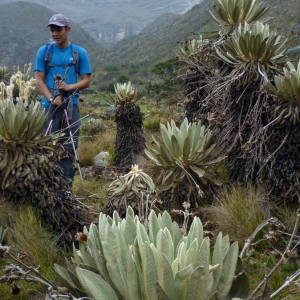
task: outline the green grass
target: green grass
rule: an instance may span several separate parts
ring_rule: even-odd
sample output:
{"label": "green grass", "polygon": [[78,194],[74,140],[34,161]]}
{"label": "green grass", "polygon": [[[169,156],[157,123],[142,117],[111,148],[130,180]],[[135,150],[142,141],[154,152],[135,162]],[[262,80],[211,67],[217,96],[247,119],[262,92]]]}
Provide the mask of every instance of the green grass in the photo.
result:
{"label": "green grass", "polygon": [[219,197],[219,201],[216,201],[213,205],[201,208],[202,211],[206,213],[212,222],[214,223],[218,230],[221,230],[224,234],[228,234],[232,241],[238,241],[242,243],[248,238],[261,223],[270,217],[270,213],[268,211],[268,203],[262,191],[251,186],[246,189],[239,186],[232,185],[224,191]]}
{"label": "green grass", "polygon": [[[243,262],[244,267],[250,280],[250,290],[253,291],[260,281],[264,279],[266,273],[269,273],[277,263],[279,259],[274,256],[270,255],[267,249],[263,252],[254,252],[253,256],[246,260],[246,258]],[[287,263],[275,271],[269,279],[268,283],[268,287],[271,292],[274,292],[282,286],[290,275],[294,273],[297,269],[294,264]],[[291,299],[300,299],[300,294],[296,295],[292,295],[288,293],[288,288],[287,288],[277,295],[276,300]],[[263,289],[262,290],[257,294],[261,294]]]}
{"label": "green grass", "polygon": [[166,125],[167,124],[167,120],[165,118],[157,116],[148,116],[143,123],[145,129],[150,130],[156,131],[160,130],[160,125],[162,124]]}
{"label": "green grass", "polygon": [[81,138],[78,146],[77,153],[80,163],[81,167],[91,166],[94,165],[94,158],[98,153],[103,152],[109,152],[112,158],[113,156],[114,158],[115,136],[114,130],[109,130],[95,135],[93,140],[85,141]]}
{"label": "green grass", "polygon": [[[90,205],[97,204],[100,206],[103,202],[106,196],[108,186],[110,183],[98,178],[89,178],[85,179],[82,181],[78,175],[76,175],[74,180],[72,188],[72,192],[83,201],[86,205]],[[100,210],[101,209],[96,210],[99,212]]]}
{"label": "green grass", "polygon": [[[25,252],[29,256],[22,262],[28,265],[31,264],[36,267],[41,266],[41,274],[51,281],[54,281],[56,277],[53,268],[54,263],[63,264],[63,257],[67,253],[60,249],[57,249],[56,242],[56,238],[42,226],[39,216],[35,213],[31,207],[27,206],[16,208],[8,204],[2,204],[2,209],[0,218],[2,225],[4,224],[9,227],[3,242],[11,247],[10,253],[16,256],[18,252]],[[12,296],[10,293],[11,286],[4,284],[0,284],[0,299],[3,300],[30,299],[31,295],[36,295],[37,291],[44,289],[44,286],[40,284],[21,281],[21,293],[17,296]],[[11,263],[15,264],[15,262],[9,259],[1,260],[0,261],[0,269],[2,270],[4,266]]]}

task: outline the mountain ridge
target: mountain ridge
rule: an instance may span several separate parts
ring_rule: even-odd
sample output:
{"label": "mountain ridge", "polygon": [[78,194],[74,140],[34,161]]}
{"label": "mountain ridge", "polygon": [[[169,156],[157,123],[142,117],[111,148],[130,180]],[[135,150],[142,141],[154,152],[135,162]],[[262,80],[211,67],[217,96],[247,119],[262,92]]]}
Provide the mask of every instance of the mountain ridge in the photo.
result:
{"label": "mountain ridge", "polygon": [[[126,56],[128,60],[133,60],[141,56],[139,52],[141,46],[146,49],[150,56],[158,48],[163,60],[170,54],[175,56],[178,49],[178,44],[184,40],[192,37],[192,33],[199,33],[218,29],[217,25],[213,22],[207,12],[208,10],[212,10],[212,5],[215,0],[204,0],[199,4],[195,5],[192,9],[178,18],[174,18],[173,22],[164,27],[159,28],[155,25],[151,24],[140,33],[134,36],[125,39],[112,46],[111,50],[115,53],[121,52],[120,56]],[[277,0],[264,0],[266,6],[270,8],[266,16],[273,18],[267,22],[270,26],[270,30],[277,30],[279,34],[288,39],[288,46],[293,47],[299,44],[299,39],[293,39],[292,30],[298,26],[300,27],[300,14],[294,13],[300,10],[300,0],[294,0],[285,1]],[[159,18],[154,21],[155,22],[159,21]],[[114,61],[119,61],[116,57]],[[168,40],[165,39],[168,34]],[[121,49],[124,51],[117,51]]]}
{"label": "mountain ridge", "polygon": [[[50,9],[55,12],[64,14],[77,23],[91,35],[99,44],[108,46],[125,37],[137,34],[160,15],[165,12],[178,14],[183,13],[202,0],[146,0],[116,0],[112,1],[98,0],[63,0],[65,1],[55,0],[50,1],[44,0],[27,0],[28,2],[42,5]],[[0,0],[0,5],[4,3],[12,3],[18,0]]]}

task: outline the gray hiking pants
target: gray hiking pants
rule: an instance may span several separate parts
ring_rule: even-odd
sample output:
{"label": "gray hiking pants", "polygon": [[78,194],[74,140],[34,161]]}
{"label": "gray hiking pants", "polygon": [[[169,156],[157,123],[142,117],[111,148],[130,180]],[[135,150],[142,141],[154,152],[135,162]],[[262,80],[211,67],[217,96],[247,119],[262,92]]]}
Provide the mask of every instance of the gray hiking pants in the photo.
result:
{"label": "gray hiking pants", "polygon": [[48,128],[50,121],[53,120],[51,127],[47,135],[59,133],[64,133],[64,136],[61,137],[59,141],[64,147],[64,152],[60,161],[60,164],[63,169],[64,173],[63,180],[71,187],[73,182],[75,173],[74,168],[74,164],[76,164],[75,154],[72,142],[70,135],[70,130],[73,136],[74,144],[75,149],[77,149],[81,123],[80,120],[80,112],[78,104],[72,104],[72,119],[68,121],[70,122],[70,127],[68,128],[66,117],[64,111],[64,107],[59,107],[55,105],[51,105],[49,108],[45,108],[45,113],[49,115],[44,129],[45,133]]}

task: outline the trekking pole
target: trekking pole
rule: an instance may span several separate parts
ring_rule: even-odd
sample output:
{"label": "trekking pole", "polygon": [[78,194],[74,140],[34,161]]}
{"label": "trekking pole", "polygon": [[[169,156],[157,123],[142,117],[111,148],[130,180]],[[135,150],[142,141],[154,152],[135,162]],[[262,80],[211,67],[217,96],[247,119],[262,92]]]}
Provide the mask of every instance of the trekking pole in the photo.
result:
{"label": "trekking pole", "polygon": [[52,125],[53,121],[53,119],[51,119],[45,133],[44,132],[44,136],[47,136],[50,129]]}
{"label": "trekking pole", "polygon": [[67,111],[68,110],[64,109],[64,113],[66,118],[67,124],[70,130],[69,132],[70,134],[71,141],[73,148],[75,156],[75,160],[78,166],[78,170],[79,170],[80,177],[83,183],[83,179],[80,166],[79,161],[75,147],[75,145],[72,132],[71,131],[70,124],[68,116]]}

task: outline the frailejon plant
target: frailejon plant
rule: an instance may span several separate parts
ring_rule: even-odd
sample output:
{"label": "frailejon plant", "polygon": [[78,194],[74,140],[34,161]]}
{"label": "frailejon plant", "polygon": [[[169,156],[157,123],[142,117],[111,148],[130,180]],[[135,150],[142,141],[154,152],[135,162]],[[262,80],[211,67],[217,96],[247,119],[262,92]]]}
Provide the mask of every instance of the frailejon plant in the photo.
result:
{"label": "frailejon plant", "polygon": [[[206,32],[209,38],[209,42],[203,47],[196,50],[195,54],[185,59],[179,59],[187,68],[186,75],[183,76],[184,90],[185,97],[184,102],[186,109],[186,116],[189,121],[196,122],[201,121],[206,123],[214,123],[219,129],[223,126],[222,121],[214,113],[214,109],[222,99],[226,97],[231,84],[239,83],[244,81],[251,82],[259,76],[258,72],[253,71],[253,64],[243,65],[239,66],[234,59],[240,59],[239,53],[235,53],[229,63],[226,50],[222,48],[229,38],[231,33],[253,24],[261,19],[268,10],[264,3],[260,3],[256,0],[217,0],[212,5],[212,11],[208,11],[210,16],[219,26],[219,30]],[[253,37],[249,45],[258,50],[259,45],[253,43]],[[260,36],[261,40],[264,44],[259,49],[265,48],[266,41]],[[222,110],[222,115],[227,114],[226,105]],[[246,53],[241,53],[241,59],[248,53],[246,49]],[[261,70],[262,77],[265,77],[265,71]],[[269,18],[264,18],[261,22],[266,22]],[[228,49],[229,55],[233,53]],[[238,72],[234,69],[239,67]],[[221,52],[221,56],[216,54]],[[222,54],[227,59],[223,59]],[[210,113],[212,117],[208,116]]]}
{"label": "frailejon plant", "polygon": [[[149,145],[145,151],[146,155],[157,164],[153,168],[159,170],[158,183],[162,186],[162,190],[167,194],[171,194],[171,205],[179,207],[187,198],[193,205],[201,204],[201,200],[209,197],[215,188],[222,185],[217,172],[219,165],[226,157],[221,154],[222,148],[212,142],[212,132],[199,122],[197,124],[188,122],[186,117],[178,128],[173,120],[165,126],[161,123],[161,137],[152,135],[153,144]],[[179,189],[186,192],[184,200],[179,198],[178,193]]]}
{"label": "frailejon plant", "polygon": [[285,41],[282,41],[282,36],[277,34],[277,31],[269,31],[269,25],[265,25],[260,22],[256,22],[253,26],[246,23],[243,25],[239,25],[237,29],[227,38],[223,46],[224,49],[216,49],[218,55],[227,63],[239,70],[233,73],[243,86],[248,85],[254,78],[254,80],[260,76],[267,82],[267,77],[266,73],[271,69],[279,70],[280,60],[285,56],[285,49],[281,48],[284,46]]}
{"label": "frailejon plant", "polygon": [[269,81],[268,86],[271,92],[277,96],[279,100],[279,102],[274,111],[274,118],[276,118],[276,122],[280,124],[286,123],[290,125],[294,125],[299,124],[300,120],[299,118],[300,106],[300,62],[299,62],[296,70],[295,66],[291,62],[287,62],[287,68],[282,69],[284,74],[280,75],[275,75],[274,79],[275,87]]}
{"label": "frailejon plant", "polygon": [[[17,74],[12,75],[10,82],[7,86],[1,81],[0,86],[0,179],[1,183],[0,190],[0,195],[4,197],[15,204],[19,204],[23,202],[32,204],[40,211],[43,221],[47,220],[47,224],[51,223],[56,230],[65,231],[65,228],[70,226],[70,219],[74,220],[75,232],[82,217],[82,213],[80,210],[80,203],[74,205],[76,201],[63,185],[62,180],[62,171],[59,165],[59,161],[61,153],[60,148],[50,136],[43,136],[43,130],[47,118],[39,102],[30,100],[30,95],[34,88],[35,79],[31,78],[26,81],[22,79],[22,74],[19,70]],[[13,92],[16,83],[18,87],[19,97],[14,98]],[[73,233],[69,233],[68,240],[71,241]],[[65,201],[61,200],[65,197]]]}
{"label": "frailejon plant", "polygon": [[[212,75],[194,83],[189,81],[188,86],[195,90],[188,89],[188,95],[195,103],[192,108],[197,108],[197,113],[192,112],[193,121],[197,117],[215,133],[215,140],[224,145],[225,153],[228,157],[228,169],[229,179],[240,183],[251,182],[255,184],[263,184],[273,201],[297,201],[295,195],[299,188],[298,179],[300,168],[296,162],[299,160],[298,141],[299,137],[298,108],[294,91],[289,98],[289,102],[283,101],[282,96],[271,90],[267,89],[267,82],[273,83],[273,77],[281,74],[285,56],[285,42],[282,36],[275,31],[271,31],[268,26],[258,22],[251,24],[246,23],[240,24],[233,32],[225,37],[215,48],[219,58],[219,63],[211,65],[209,61],[203,61],[199,65],[200,73],[204,70],[216,70],[210,74]],[[291,90],[297,87],[296,70],[288,72],[295,75],[289,75],[285,70],[286,76],[291,78],[283,84]],[[188,70],[186,76],[192,80],[196,77]],[[289,83],[293,81],[294,87]],[[277,82],[279,88],[279,78]]]}
{"label": "frailejon plant", "polygon": [[129,206],[125,220],[121,219],[115,211],[113,218],[100,213],[98,227],[94,224],[77,236],[79,243],[79,251],[74,248],[72,262],[66,261],[66,268],[59,265],[54,266],[59,281],[74,297],[82,297],[87,296],[96,300],[139,299],[168,299],[172,300],[197,299],[217,299],[221,300],[245,297],[250,292],[247,277],[241,268],[241,262],[238,256],[238,246],[237,242],[230,245],[228,236],[223,237],[221,232],[217,237],[212,255],[210,251],[211,247],[209,237],[204,237],[202,224],[199,218],[194,218],[191,228],[187,236],[182,236],[178,223],[172,222],[168,212],[156,215],[154,211],[149,214],[148,232],[133,211]]}
{"label": "frailejon plant", "polygon": [[[214,3],[212,7],[215,14],[209,11],[211,17],[219,26],[219,34],[222,36],[227,35],[237,28],[241,24],[247,23],[250,24],[254,23],[260,19],[267,12],[269,8],[265,7],[264,3],[262,2],[258,4],[256,0],[219,0]],[[265,22],[271,18],[267,18],[262,21]]]}
{"label": "frailejon plant", "polygon": [[138,165],[134,165],[131,167],[131,171],[113,181],[109,186],[107,194],[107,198],[104,204],[103,212],[107,214],[112,215],[115,210],[122,216],[126,214],[127,206],[129,205],[138,212],[142,197],[141,193],[144,193],[145,195],[149,195],[155,191],[155,186],[151,177],[147,174],[141,169],[139,169]]}
{"label": "frailejon plant", "polygon": [[145,139],[143,129],[143,121],[140,107],[136,103],[138,97],[136,88],[132,86],[130,81],[127,83],[122,84],[118,83],[115,87],[115,104],[117,108],[115,115],[115,121],[117,125],[117,130],[115,147],[117,155],[117,164],[120,166],[130,168],[131,165],[135,163],[135,156],[143,153],[145,146]]}
{"label": "frailejon plant", "polygon": [[203,38],[200,34],[199,38],[193,38],[189,40],[185,40],[183,44],[179,47],[178,55],[175,57],[179,60],[184,62],[187,59],[194,61],[201,60],[201,57],[198,57],[197,54],[203,47],[209,43],[209,39],[203,39]]}

